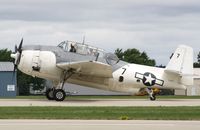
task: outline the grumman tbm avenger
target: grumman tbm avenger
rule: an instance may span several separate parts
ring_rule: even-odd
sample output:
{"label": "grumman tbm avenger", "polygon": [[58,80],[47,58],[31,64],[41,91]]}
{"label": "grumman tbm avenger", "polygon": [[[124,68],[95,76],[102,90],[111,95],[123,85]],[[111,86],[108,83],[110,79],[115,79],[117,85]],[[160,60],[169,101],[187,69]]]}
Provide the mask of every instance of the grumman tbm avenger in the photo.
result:
{"label": "grumman tbm avenger", "polygon": [[53,87],[46,91],[46,97],[50,100],[62,101],[66,98],[66,93],[64,89],[64,84],[69,83],[86,86],[94,88],[118,92],[124,92],[132,94],[136,94],[141,89],[145,88],[149,96],[150,100],[155,100],[156,97],[152,90],[153,88],[164,89],[186,89],[188,86],[193,84],[193,49],[190,47],[184,45],[180,45],[173,54],[166,68],[160,68],[128,63],[120,60],[118,58],[115,54],[109,53],[102,49],[85,44],[71,41],[66,41],[62,42],[57,46],[49,46],[35,45],[23,46],[23,38],[19,46],[20,47],[15,47],[15,53],[11,54],[11,57],[15,59],[15,70],[17,66],[17,68],[24,73],[35,77],[39,77],[45,79],[53,81]]}

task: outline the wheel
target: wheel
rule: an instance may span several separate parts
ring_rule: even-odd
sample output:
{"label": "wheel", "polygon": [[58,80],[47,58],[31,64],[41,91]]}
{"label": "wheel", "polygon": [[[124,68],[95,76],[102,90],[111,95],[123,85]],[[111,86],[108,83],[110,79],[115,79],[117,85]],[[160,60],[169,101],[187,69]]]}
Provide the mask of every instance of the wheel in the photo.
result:
{"label": "wheel", "polygon": [[61,89],[57,89],[55,90],[54,91],[54,99],[57,101],[63,101],[65,99],[66,95],[65,91]]}
{"label": "wheel", "polygon": [[154,95],[153,94],[150,98],[151,101],[155,101],[156,100],[156,96]]}
{"label": "wheel", "polygon": [[47,88],[46,95],[47,99],[50,100],[54,100],[54,94],[53,96],[54,89],[50,88],[48,90]]}

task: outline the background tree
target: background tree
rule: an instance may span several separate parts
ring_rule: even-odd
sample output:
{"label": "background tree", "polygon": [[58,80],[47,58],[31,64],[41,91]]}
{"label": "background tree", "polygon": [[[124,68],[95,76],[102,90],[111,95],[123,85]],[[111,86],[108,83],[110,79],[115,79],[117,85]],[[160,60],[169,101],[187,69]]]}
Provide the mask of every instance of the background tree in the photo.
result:
{"label": "background tree", "polygon": [[122,49],[117,48],[115,51],[115,53],[120,60],[123,60],[123,57],[124,53]]}
{"label": "background tree", "polygon": [[10,54],[13,52],[7,49],[1,49],[0,52],[0,61],[13,61],[13,60],[10,56]]}
{"label": "background tree", "polygon": [[[44,87],[44,80],[39,78],[35,78],[31,76],[27,75],[23,73],[19,70],[17,70],[17,85],[19,89],[18,92],[19,90],[19,95],[28,95],[29,93],[30,88],[30,84],[33,84],[33,90],[37,90],[45,88]],[[11,50],[5,49],[1,49],[0,52],[0,61],[4,61],[3,62],[7,61],[11,62],[14,61],[10,56],[12,52]]]}
{"label": "background tree", "polygon": [[33,90],[39,90],[44,89],[44,84],[45,80],[40,78],[30,76],[23,73],[19,70],[17,72],[17,85],[19,88],[19,95],[29,95],[31,85],[33,88]]}
{"label": "background tree", "polygon": [[200,53],[199,51],[197,58],[197,62],[195,62],[193,66],[195,67],[193,68],[200,68]]}
{"label": "background tree", "polygon": [[200,62],[200,52],[199,51],[197,58],[199,64]]}
{"label": "background tree", "polygon": [[154,66],[156,65],[156,63],[154,59],[150,59],[146,53],[147,52],[141,52],[138,50],[134,48],[132,49],[126,49],[128,50],[124,51],[123,50],[118,48],[118,49],[115,50],[115,54],[117,55],[119,59],[130,63],[141,64],[143,65]]}

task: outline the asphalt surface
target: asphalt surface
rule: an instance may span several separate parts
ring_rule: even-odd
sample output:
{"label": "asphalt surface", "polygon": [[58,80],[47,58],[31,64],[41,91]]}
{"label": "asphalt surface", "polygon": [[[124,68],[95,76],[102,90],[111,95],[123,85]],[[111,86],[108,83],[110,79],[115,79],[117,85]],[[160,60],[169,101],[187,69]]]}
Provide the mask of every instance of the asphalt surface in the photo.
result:
{"label": "asphalt surface", "polygon": [[117,120],[119,121],[113,120],[0,120],[0,130],[65,130],[63,129],[72,130],[122,130],[145,130],[149,129],[154,130],[200,130],[200,121],[155,121],[147,120],[149,121],[143,120],[137,120],[123,121]]}
{"label": "asphalt surface", "polygon": [[50,101],[49,101],[45,99],[0,99],[0,106],[200,106],[200,99],[160,99],[162,100],[151,101],[147,99],[105,99],[91,100],[87,99],[79,100],[66,100],[62,102]]}

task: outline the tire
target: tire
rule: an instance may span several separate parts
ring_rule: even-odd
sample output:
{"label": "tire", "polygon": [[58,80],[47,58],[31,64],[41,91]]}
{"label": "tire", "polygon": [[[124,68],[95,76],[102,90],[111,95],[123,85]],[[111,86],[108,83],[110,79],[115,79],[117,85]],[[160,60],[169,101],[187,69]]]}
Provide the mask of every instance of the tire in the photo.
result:
{"label": "tire", "polygon": [[150,100],[152,101],[155,101],[156,100],[156,96],[154,95],[153,94],[151,98],[150,96]]}
{"label": "tire", "polygon": [[57,101],[63,101],[65,99],[66,95],[65,91],[61,89],[56,89],[54,92],[54,99]]}
{"label": "tire", "polygon": [[46,95],[47,99],[50,100],[54,100],[54,89],[50,88],[48,90],[47,88]]}

